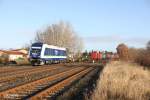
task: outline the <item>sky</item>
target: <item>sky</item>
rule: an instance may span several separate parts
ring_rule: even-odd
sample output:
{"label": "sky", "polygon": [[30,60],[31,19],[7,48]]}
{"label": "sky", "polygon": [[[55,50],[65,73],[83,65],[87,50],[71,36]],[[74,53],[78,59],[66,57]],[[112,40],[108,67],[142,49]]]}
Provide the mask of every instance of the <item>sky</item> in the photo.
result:
{"label": "sky", "polygon": [[71,23],[74,29],[79,36],[82,37],[84,44],[84,50],[108,50],[115,51],[118,44],[120,43],[124,43],[131,47],[144,48],[146,44],[150,38],[150,0],[0,0],[0,49],[20,48],[24,45],[29,43],[30,41],[34,39],[36,31],[42,29],[42,28],[52,24],[63,20],[64,21]]}

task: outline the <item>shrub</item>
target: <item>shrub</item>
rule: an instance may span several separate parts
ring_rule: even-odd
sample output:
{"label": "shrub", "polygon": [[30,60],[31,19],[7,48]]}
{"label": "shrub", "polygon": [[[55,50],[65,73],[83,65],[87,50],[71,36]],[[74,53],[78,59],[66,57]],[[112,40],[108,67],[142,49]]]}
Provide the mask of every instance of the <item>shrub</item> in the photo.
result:
{"label": "shrub", "polygon": [[0,63],[5,64],[7,64],[9,61],[9,56],[6,54],[2,54],[0,57]]}
{"label": "shrub", "polygon": [[128,61],[129,59],[129,52],[128,47],[124,44],[119,44],[116,49],[117,49],[117,52],[119,56],[120,60]]}
{"label": "shrub", "polygon": [[148,67],[150,67],[150,52],[146,49],[140,49],[130,48],[129,51],[130,57],[130,61],[132,61],[141,65]]}
{"label": "shrub", "polygon": [[16,63],[19,65],[26,64],[30,64],[28,59],[26,58],[18,58],[17,60],[16,58]]}
{"label": "shrub", "polygon": [[148,70],[144,70],[143,67],[139,66],[139,65],[122,62],[111,62],[106,66],[101,74],[100,78],[98,82],[97,87],[92,97],[93,100],[150,100],[150,71]]}

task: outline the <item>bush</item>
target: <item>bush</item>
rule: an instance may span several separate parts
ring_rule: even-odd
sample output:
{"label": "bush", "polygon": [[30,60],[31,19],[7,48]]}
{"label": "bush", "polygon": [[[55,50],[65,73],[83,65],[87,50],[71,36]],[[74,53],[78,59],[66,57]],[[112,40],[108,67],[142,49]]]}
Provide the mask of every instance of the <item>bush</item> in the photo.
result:
{"label": "bush", "polygon": [[[144,66],[150,67],[150,40],[147,44],[146,49],[137,49],[133,51],[138,54],[136,55],[138,56],[136,56],[134,61],[137,63],[138,63]],[[131,55],[133,55],[132,53]]]}
{"label": "bush", "polygon": [[128,47],[124,44],[119,44],[116,49],[117,49],[117,52],[119,56],[120,60],[128,61],[129,59],[129,52]]}
{"label": "bush", "polygon": [[140,49],[130,48],[129,51],[130,57],[130,61],[132,61],[141,65],[148,67],[150,67],[150,52],[146,49]]}
{"label": "bush", "polygon": [[148,70],[144,70],[143,67],[140,66],[135,64],[132,64],[124,62],[111,62],[106,66],[101,74],[100,78],[98,82],[97,87],[92,97],[93,100],[150,100],[150,71]]}
{"label": "bush", "polygon": [[0,63],[3,64],[7,64],[9,61],[9,56],[6,54],[2,54],[0,57]]}

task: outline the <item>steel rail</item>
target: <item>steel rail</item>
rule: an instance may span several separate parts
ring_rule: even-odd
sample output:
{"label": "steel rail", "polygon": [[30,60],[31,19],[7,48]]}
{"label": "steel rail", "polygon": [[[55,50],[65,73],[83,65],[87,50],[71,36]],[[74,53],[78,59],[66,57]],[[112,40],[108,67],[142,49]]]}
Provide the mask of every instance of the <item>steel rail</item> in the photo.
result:
{"label": "steel rail", "polygon": [[89,68],[84,70],[66,79],[56,84],[51,87],[47,88],[47,89],[42,91],[39,93],[38,93],[30,98],[28,99],[31,100],[44,100],[42,99],[46,100],[52,96],[53,95],[65,88],[67,86],[68,86],[74,81],[80,78],[87,73],[93,69],[92,67]]}
{"label": "steel rail", "polygon": [[43,88],[43,86],[45,86],[50,85],[48,84],[52,81],[55,81],[63,77],[63,78],[71,75],[85,69],[84,67],[80,67],[78,68],[74,68],[68,71],[62,72],[58,74],[44,78],[43,78],[39,80],[34,81],[20,86],[10,89],[6,90],[7,91],[0,92],[0,99],[11,99],[11,98],[13,99],[20,98],[20,99],[31,94],[36,91],[38,91],[38,90]]}
{"label": "steel rail", "polygon": [[14,80],[18,77],[22,77],[25,76],[36,73],[47,70],[55,69],[58,67],[45,67],[47,68],[43,67],[44,68],[41,67],[39,68],[32,69],[24,70],[20,71],[15,73],[16,74],[6,76],[4,77],[0,77],[0,83],[1,83],[9,81]]}

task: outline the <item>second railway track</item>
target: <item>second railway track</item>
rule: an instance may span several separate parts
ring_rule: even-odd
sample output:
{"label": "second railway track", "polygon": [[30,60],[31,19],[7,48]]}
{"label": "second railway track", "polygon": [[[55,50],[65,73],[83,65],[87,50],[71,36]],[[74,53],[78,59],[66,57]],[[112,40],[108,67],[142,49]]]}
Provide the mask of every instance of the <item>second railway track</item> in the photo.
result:
{"label": "second railway track", "polygon": [[1,77],[0,80],[0,92],[10,88],[12,88],[19,85],[27,83],[33,81],[49,76],[56,74],[63,71],[71,69],[72,68],[66,67],[54,66],[56,67],[48,67],[38,68],[34,68],[34,70],[29,70],[21,71],[21,73],[17,71],[15,75],[15,72],[13,75],[9,75],[5,77]]}

